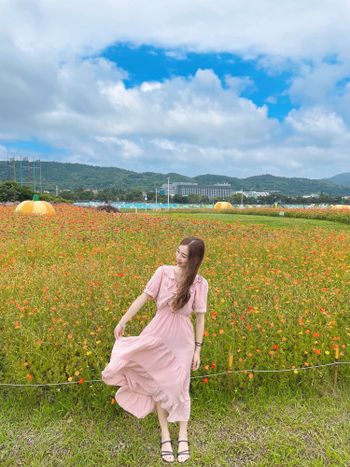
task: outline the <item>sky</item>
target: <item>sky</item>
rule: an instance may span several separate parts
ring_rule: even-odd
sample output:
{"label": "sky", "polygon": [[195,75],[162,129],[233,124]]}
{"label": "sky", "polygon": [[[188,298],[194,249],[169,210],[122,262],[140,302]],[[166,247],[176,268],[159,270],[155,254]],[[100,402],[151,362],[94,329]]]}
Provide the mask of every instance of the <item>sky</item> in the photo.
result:
{"label": "sky", "polygon": [[191,176],[209,173],[243,178],[263,174],[291,177],[324,178],[350,171],[350,2],[346,0],[203,0],[151,1],[129,0],[70,1],[64,0],[0,0],[0,161],[14,155],[63,162],[74,162],[132,170],[138,172],[178,173]]}

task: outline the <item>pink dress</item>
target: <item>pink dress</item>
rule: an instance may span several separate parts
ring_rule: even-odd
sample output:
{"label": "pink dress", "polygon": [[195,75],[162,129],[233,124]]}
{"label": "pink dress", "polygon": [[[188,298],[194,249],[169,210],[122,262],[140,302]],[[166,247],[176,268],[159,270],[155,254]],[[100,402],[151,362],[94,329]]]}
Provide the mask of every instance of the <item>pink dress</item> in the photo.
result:
{"label": "pink dress", "polygon": [[150,413],[156,411],[156,402],[160,401],[161,406],[169,413],[167,420],[172,422],[189,420],[191,404],[189,393],[190,379],[192,362],[195,346],[195,336],[190,316],[193,311],[197,313],[205,313],[207,308],[208,282],[198,274],[190,288],[190,299],[184,307],[174,313],[168,303],[176,296],[177,286],[173,266],[164,265],[159,267],[145,287],[144,292],[156,299],[157,309],[154,317],[138,336],[122,337],[115,341],[112,351],[110,361],[102,373],[102,379],[107,385],[120,386],[114,397],[120,406],[138,418],[143,418]]}

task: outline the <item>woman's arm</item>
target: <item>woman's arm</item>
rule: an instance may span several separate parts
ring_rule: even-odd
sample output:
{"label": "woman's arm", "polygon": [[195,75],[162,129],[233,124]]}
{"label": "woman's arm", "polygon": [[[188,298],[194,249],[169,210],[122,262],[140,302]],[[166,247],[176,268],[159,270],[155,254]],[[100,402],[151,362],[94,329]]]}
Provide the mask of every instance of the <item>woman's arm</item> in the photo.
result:
{"label": "woman's arm", "polygon": [[126,323],[141,309],[148,300],[152,299],[152,297],[146,293],[144,292],[136,298],[127,311],[123,316],[119,322],[118,325],[125,327]]}
{"label": "woman's arm", "polygon": [[[205,318],[204,313],[196,313],[195,339],[195,342],[202,343],[203,341],[204,330],[205,324]],[[199,368],[200,362],[200,358],[201,346],[196,345],[193,360],[192,366],[192,370],[196,370]]]}
{"label": "woman's arm", "polygon": [[[196,313],[196,317],[195,336],[195,342],[197,342],[202,343],[203,339],[205,324],[205,318],[204,313]],[[200,352],[201,347],[200,346],[196,346],[196,350]]]}

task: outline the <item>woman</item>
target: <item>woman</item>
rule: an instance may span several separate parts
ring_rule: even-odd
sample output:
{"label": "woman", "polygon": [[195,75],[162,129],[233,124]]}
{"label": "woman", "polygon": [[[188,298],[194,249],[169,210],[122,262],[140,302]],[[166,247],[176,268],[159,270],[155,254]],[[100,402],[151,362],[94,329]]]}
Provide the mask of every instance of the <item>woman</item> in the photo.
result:
{"label": "woman", "polygon": [[[159,267],[147,284],[142,294],[133,302],[116,327],[114,332],[116,339],[109,363],[102,373],[102,379],[106,384],[121,386],[114,397],[119,405],[137,417],[142,418],[152,412],[157,411],[161,430],[161,456],[164,461],[173,462],[174,458],[168,426],[168,422],[179,422],[178,461],[185,462],[189,457],[189,446],[187,431],[191,403],[189,392],[191,370],[198,370],[200,363],[200,354],[204,330],[204,315],[207,309],[208,282],[197,273],[203,259],[205,248],[203,240],[197,237],[188,237],[182,240],[176,251],[176,266],[164,265]],[[142,307],[150,299],[156,300],[157,311],[154,317],[138,336],[122,337],[126,324]],[[196,336],[189,316],[196,311]]]}

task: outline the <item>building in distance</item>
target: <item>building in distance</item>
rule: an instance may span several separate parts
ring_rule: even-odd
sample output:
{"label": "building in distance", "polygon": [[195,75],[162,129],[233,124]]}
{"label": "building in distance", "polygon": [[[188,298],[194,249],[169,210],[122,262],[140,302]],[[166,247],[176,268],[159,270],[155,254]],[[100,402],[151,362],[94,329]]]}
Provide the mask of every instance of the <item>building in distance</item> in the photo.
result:
{"label": "building in distance", "polygon": [[[175,182],[170,184],[169,185],[169,193],[171,197],[177,195],[181,196],[198,195],[208,197],[209,199],[226,198],[230,197],[236,194],[242,194],[242,190],[237,191],[229,183],[219,183],[211,185],[199,185],[198,183],[186,182]],[[257,198],[261,196],[267,196],[272,192],[243,191],[243,196]],[[168,193],[168,184],[166,183],[161,186],[160,192],[166,194]]]}

